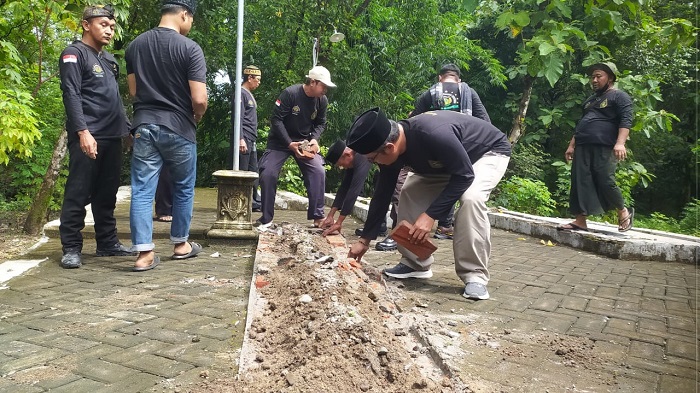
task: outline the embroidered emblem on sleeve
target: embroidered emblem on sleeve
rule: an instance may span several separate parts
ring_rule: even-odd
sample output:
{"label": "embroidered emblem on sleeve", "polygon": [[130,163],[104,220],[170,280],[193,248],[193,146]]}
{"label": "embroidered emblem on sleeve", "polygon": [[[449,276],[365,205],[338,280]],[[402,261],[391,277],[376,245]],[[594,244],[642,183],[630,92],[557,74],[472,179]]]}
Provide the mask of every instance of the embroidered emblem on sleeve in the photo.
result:
{"label": "embroidered emblem on sleeve", "polygon": [[67,54],[62,57],[63,64],[64,63],[77,63],[77,56],[72,54]]}

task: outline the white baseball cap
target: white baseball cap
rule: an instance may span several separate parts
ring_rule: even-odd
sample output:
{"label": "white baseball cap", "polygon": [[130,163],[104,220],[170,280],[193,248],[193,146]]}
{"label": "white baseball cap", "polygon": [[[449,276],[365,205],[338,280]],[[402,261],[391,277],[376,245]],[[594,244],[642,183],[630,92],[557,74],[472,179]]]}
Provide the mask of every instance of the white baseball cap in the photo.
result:
{"label": "white baseball cap", "polygon": [[309,74],[305,76],[308,78],[320,81],[329,87],[337,87],[331,80],[331,76],[329,70],[322,66],[315,66],[307,73]]}

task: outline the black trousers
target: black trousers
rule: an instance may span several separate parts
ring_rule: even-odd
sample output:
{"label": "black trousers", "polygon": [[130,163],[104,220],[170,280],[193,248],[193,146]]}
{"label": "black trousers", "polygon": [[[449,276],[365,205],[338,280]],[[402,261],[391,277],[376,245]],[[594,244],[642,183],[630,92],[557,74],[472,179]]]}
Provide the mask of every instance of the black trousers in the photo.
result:
{"label": "black trousers", "polygon": [[[256,142],[248,139],[244,137],[248,150],[246,154],[238,152],[239,156],[239,170],[244,171],[251,171],[259,174],[259,166],[256,147]],[[259,178],[254,181],[252,209],[261,209],[261,198],[259,190],[258,192],[259,184]],[[234,144],[233,138],[231,135],[230,148],[227,158],[228,168],[233,169],[233,160],[232,151]]]}
{"label": "black trousers", "polygon": [[617,166],[617,161],[612,147],[599,145],[576,145],[571,169],[570,212],[574,215],[601,215],[612,209],[624,209],[625,203],[621,191],[616,183],[615,173]]}
{"label": "black trousers", "polygon": [[118,242],[115,214],[116,196],[120,182],[122,145],[121,139],[97,140],[97,158],[93,160],[83,153],[78,139],[69,138],[68,146],[69,154],[69,172],[66,184],[59,228],[63,251],[82,251],[83,241],[81,230],[85,227],[86,205],[91,204],[93,216],[95,222],[94,226],[97,248],[109,248]]}
{"label": "black trousers", "polygon": [[172,216],[173,194],[173,186],[171,177],[167,166],[163,165],[160,173],[155,195],[155,210],[156,216]]}

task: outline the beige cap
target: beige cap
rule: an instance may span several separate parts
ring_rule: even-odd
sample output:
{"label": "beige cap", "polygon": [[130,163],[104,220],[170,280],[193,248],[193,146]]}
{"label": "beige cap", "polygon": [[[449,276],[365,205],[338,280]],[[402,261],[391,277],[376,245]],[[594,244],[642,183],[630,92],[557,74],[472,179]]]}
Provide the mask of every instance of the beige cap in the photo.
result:
{"label": "beige cap", "polygon": [[329,87],[337,87],[331,80],[331,76],[329,70],[322,66],[314,66],[308,73],[306,77],[311,79],[320,81]]}

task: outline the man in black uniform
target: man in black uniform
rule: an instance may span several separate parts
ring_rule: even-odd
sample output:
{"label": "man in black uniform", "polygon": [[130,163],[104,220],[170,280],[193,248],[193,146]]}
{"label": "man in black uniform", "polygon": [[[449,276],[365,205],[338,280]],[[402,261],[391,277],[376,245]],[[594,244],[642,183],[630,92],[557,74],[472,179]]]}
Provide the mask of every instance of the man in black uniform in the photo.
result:
{"label": "man in black uniform", "polygon": [[[325,229],[322,235],[336,234],[340,232],[345,218],[351,214],[358,196],[362,191],[365,182],[372,165],[363,155],[357,154],[351,149],[347,147],[344,141],[340,140],[334,143],[329,149],[325,159],[326,162],[332,165],[336,165],[345,170],[344,176],[336,195],[330,211],[320,226]],[[334,218],[337,211],[341,211],[337,221]]]}
{"label": "man in black uniform", "polygon": [[595,93],[583,103],[583,116],[577,124],[575,132],[565,153],[566,161],[573,160],[571,172],[570,211],[576,216],[575,221],[558,227],[561,230],[587,230],[587,216],[601,214],[614,208],[618,215],[618,231],[625,232],[633,226],[634,208],[625,208],[625,201],[616,183],[615,172],[618,162],[627,158],[626,143],[633,120],[633,103],[628,94],[615,87],[617,69],[613,62],[594,64],[587,69]]}
{"label": "man in black uniform", "polygon": [[[260,162],[260,176],[262,207],[262,216],[258,221],[258,228],[265,231],[273,221],[277,183],[280,170],[288,157],[293,156],[302,173],[308,197],[307,219],[314,221],[314,226],[319,226],[324,217],[325,171],[323,167],[323,160],[319,154],[318,140],[325,128],[328,102],[326,94],[328,88],[337,86],[331,81],[331,74],[325,67],[315,66],[308,73],[305,83],[291,86],[283,91],[275,103],[266,150]],[[302,152],[307,145],[306,155]]]}
{"label": "man in black uniform", "polygon": [[[489,299],[489,294],[486,288],[489,279],[488,262],[490,255],[490,229],[486,204],[489,196],[504,174],[510,158],[511,146],[504,133],[486,121],[452,111],[431,111],[397,123],[387,119],[379,109],[375,108],[360,115],[351,128],[347,140],[348,146],[373,162],[385,165],[380,172],[380,178],[369,207],[368,218],[362,238],[351,247],[348,256],[360,259],[368,249],[369,241],[376,238],[383,217],[382,213],[389,202],[401,168],[409,165],[412,169],[401,192],[398,215],[399,222],[405,220],[413,224],[410,234],[412,243],[423,243],[432,231],[436,219],[445,218],[456,201],[460,199],[461,205],[455,216],[454,245],[455,270],[465,284],[463,296],[470,299]],[[422,261],[404,247],[399,246],[402,257],[398,265],[383,272],[387,275],[396,278],[431,278],[433,255]]]}
{"label": "man in black uniform", "polygon": [[119,75],[118,65],[113,56],[103,49],[112,39],[115,25],[114,14],[110,6],[90,6],[84,10],[82,21],[83,34],[81,40],[74,42],[63,51],[59,60],[61,87],[67,117],[66,128],[68,133],[69,171],[61,214],[59,230],[63,249],[63,254],[60,264],[63,268],[80,268],[83,243],[81,232],[85,225],[86,206],[91,203],[97,247],[96,256],[110,256],[131,255],[130,251],[118,241],[114,213],[121,169],[122,137],[128,136],[128,122],[120,96],[117,79]]}
{"label": "man in black uniform", "polygon": [[[241,105],[240,113],[241,119],[240,123],[241,127],[239,141],[239,169],[258,173],[258,162],[256,144],[258,133],[257,104],[252,92],[260,86],[262,73],[260,69],[253,65],[246,67],[243,71],[244,80],[241,86]],[[256,178],[253,189],[252,211],[256,212],[261,212],[261,202],[258,187],[259,182]],[[235,120],[235,104],[233,99],[231,116],[233,128]],[[230,150],[228,161],[231,168],[233,164],[233,158]],[[233,149],[234,143],[232,131],[231,136],[231,149]]]}
{"label": "man in black uniform", "polygon": [[[438,76],[438,83],[434,84],[417,99],[414,110],[410,113],[412,117],[431,110],[447,110],[459,112],[477,117],[490,123],[490,118],[477,92],[461,80],[461,72],[458,66],[452,63],[443,65]],[[438,226],[433,237],[440,239],[452,239],[453,235],[454,205],[447,218],[438,222]]]}
{"label": "man in black uniform", "polygon": [[188,241],[193,208],[197,156],[196,125],[202,118],[207,108],[206,65],[203,53],[199,45],[186,36],[191,29],[196,8],[196,0],[163,0],[159,26],[141,34],[130,44],[126,51],[127,80],[131,96],[135,96],[134,111],[134,142],[131,169],[132,197],[130,215],[133,248],[139,255],[132,270],[145,271],[154,268],[160,261],[154,250],[155,245],[152,241],[152,228],[151,210],[160,171],[164,165],[168,168],[172,180],[173,190],[172,220],[170,238],[174,246],[171,259],[181,260],[196,256],[203,249],[200,244]]}

